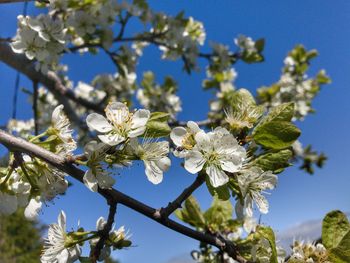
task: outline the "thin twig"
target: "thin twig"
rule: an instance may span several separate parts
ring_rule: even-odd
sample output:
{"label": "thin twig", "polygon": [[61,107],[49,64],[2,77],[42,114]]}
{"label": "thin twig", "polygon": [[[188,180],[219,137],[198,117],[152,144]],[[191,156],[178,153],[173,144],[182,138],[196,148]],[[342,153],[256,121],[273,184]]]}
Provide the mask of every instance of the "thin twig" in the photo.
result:
{"label": "thin twig", "polygon": [[16,119],[17,115],[17,103],[18,95],[20,80],[20,72],[18,71],[17,70],[16,75],[14,91],[12,107],[13,107],[12,115],[12,119]]}
{"label": "thin twig", "polygon": [[115,202],[111,202],[113,203],[109,204],[109,212],[107,222],[103,230],[99,231],[98,233],[100,237],[93,251],[92,256],[92,262],[97,262],[100,256],[101,252],[101,251],[103,248],[106,240],[108,239],[110,231],[111,231],[114,223],[114,218],[116,213],[117,203]]}
{"label": "thin twig", "polygon": [[170,202],[169,203],[167,207],[163,208],[160,209],[160,215],[163,217],[167,217],[173,213],[176,209],[181,208],[182,203],[198,188],[205,182],[205,176],[203,173],[199,173],[197,177],[193,183],[188,187],[184,189],[184,190],[174,201]]}
{"label": "thin twig", "polygon": [[39,130],[38,115],[38,109],[37,105],[38,101],[38,83],[37,81],[33,81],[33,108],[34,122],[34,126],[35,136],[38,135]]}

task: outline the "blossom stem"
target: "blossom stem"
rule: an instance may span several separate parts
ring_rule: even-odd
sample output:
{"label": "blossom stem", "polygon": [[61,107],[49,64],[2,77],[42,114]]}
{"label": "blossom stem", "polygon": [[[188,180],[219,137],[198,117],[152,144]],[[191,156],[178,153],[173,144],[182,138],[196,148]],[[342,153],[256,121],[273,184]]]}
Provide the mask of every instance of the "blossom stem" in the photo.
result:
{"label": "blossom stem", "polygon": [[65,244],[65,247],[72,247],[83,242],[90,240],[94,238],[98,237],[98,233],[96,233],[94,234],[86,237],[73,242],[67,242],[67,244]]}
{"label": "blossom stem", "polygon": [[23,163],[22,161],[20,164],[21,169],[23,172],[26,178],[33,189],[36,189],[37,188],[33,181],[32,180],[27,172],[27,171],[24,164]]}
{"label": "blossom stem", "polygon": [[47,135],[47,131],[44,132],[30,139],[29,142],[34,142],[39,139]]}
{"label": "blossom stem", "polygon": [[108,239],[110,231],[111,231],[113,226],[115,214],[116,214],[117,204],[116,202],[111,202],[110,204],[108,217],[107,222],[105,226],[102,230],[97,233],[100,237],[100,238],[96,245],[94,250],[92,252],[92,258],[93,262],[97,262],[97,261],[100,256],[101,250],[102,250],[106,240]]}
{"label": "blossom stem", "polygon": [[4,180],[1,184],[1,186],[5,185],[7,181],[8,181],[12,174],[14,170],[14,168],[10,168],[9,171]]}

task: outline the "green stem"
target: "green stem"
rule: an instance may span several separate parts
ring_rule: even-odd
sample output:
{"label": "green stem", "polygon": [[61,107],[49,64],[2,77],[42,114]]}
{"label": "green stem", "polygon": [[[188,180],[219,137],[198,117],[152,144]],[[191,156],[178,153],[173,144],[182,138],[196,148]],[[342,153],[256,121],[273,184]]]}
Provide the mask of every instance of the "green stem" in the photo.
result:
{"label": "green stem", "polygon": [[26,170],[25,166],[22,162],[20,165],[21,169],[23,172],[26,178],[33,189],[36,189],[37,188],[33,181],[31,179],[29,175]]}
{"label": "green stem", "polygon": [[8,181],[12,174],[14,170],[15,169],[11,168],[10,169],[8,173],[5,178],[5,179],[1,184],[1,185],[5,185],[7,181]]}
{"label": "green stem", "polygon": [[29,142],[34,142],[34,141],[39,139],[47,135],[47,131],[44,132],[30,139]]}
{"label": "green stem", "polygon": [[75,158],[74,163],[81,165],[87,166],[87,161],[81,161],[76,159]]}
{"label": "green stem", "polygon": [[65,244],[65,247],[71,247],[86,241],[90,240],[99,236],[98,233],[96,233],[92,235],[81,239],[74,242],[69,242]]}

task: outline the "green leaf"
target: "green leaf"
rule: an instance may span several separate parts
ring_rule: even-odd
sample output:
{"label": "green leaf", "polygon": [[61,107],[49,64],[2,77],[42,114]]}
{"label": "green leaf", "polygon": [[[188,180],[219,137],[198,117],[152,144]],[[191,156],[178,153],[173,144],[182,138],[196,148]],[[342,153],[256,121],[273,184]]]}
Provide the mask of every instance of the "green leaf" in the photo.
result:
{"label": "green leaf", "polygon": [[216,196],[221,200],[227,200],[230,198],[230,194],[229,189],[227,184],[216,188],[214,188],[211,184],[208,176],[206,176],[206,183],[208,190],[213,197]]}
{"label": "green leaf", "polygon": [[291,159],[292,155],[292,151],[288,149],[284,149],[277,152],[270,152],[263,154],[259,156],[251,162],[252,165],[260,167],[262,170],[267,171],[271,171],[276,174],[281,172],[287,167],[291,165],[287,162]]}
{"label": "green leaf", "polygon": [[204,217],[208,225],[214,230],[218,230],[221,225],[232,219],[233,208],[231,202],[229,201],[223,201],[219,199],[216,197],[214,197],[213,202],[210,208],[204,213]]}
{"label": "green leaf", "polygon": [[262,38],[255,41],[255,48],[257,49],[258,53],[261,53],[264,49],[265,44],[265,40],[266,39]]}
{"label": "green leaf", "polygon": [[187,223],[198,228],[203,228],[205,225],[205,220],[200,207],[198,203],[194,197],[190,196],[185,202],[184,204],[184,208],[183,209],[179,209],[175,211],[175,215],[182,221]]}
{"label": "green leaf", "polygon": [[[300,130],[293,124],[287,121],[266,121],[257,126],[254,130],[252,134],[255,142],[267,148],[273,149],[277,150],[286,148],[292,145],[295,141],[301,134]],[[277,119],[280,117],[276,117]]]}
{"label": "green leaf", "polygon": [[269,113],[263,121],[265,122],[276,121],[291,121],[292,118],[294,114],[294,103],[290,102],[292,103],[284,103],[275,107],[271,109]]}
{"label": "green leaf", "polygon": [[156,121],[148,121],[146,125],[146,131],[144,135],[144,136],[152,138],[164,137],[169,135],[171,131],[171,129],[167,123],[166,122]]}
{"label": "green leaf", "polygon": [[322,242],[327,249],[329,249],[337,247],[339,243],[342,239],[350,230],[350,225],[347,216],[339,210],[335,210],[327,214],[323,220],[322,229]]}
{"label": "green leaf", "polygon": [[149,121],[154,121],[167,122],[167,119],[168,121],[170,115],[169,113],[161,112],[152,112],[150,116]]}
{"label": "green leaf", "polygon": [[329,255],[328,260],[333,263],[349,263],[350,261],[350,232],[349,230],[341,240],[336,248],[332,248],[330,251]]}
{"label": "green leaf", "polygon": [[270,227],[265,227],[259,226],[257,230],[258,235],[262,236],[263,237],[268,240],[271,248],[271,252],[270,263],[278,263],[277,256],[277,252],[275,239],[275,235],[273,231]]}

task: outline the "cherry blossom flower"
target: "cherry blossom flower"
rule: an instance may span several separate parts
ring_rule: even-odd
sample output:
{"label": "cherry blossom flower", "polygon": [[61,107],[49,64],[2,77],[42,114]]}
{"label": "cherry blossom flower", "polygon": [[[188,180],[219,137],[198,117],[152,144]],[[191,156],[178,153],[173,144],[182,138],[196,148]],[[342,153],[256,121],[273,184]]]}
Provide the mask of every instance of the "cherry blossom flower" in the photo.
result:
{"label": "cherry blossom flower", "polygon": [[175,149],[174,154],[177,157],[184,158],[188,153],[194,146],[196,144],[195,140],[195,136],[198,132],[202,131],[196,123],[192,121],[188,121],[187,124],[187,128],[181,127],[177,127],[173,128],[170,134],[170,137],[173,142],[177,148]]}
{"label": "cherry blossom flower", "polygon": [[64,106],[62,105],[58,105],[54,110],[52,114],[51,125],[55,131],[55,135],[58,136],[62,143],[59,148],[58,153],[62,155],[65,155],[70,153],[74,151],[77,147],[76,143],[73,138],[72,133],[73,132],[70,128],[70,122],[63,110]]}
{"label": "cherry blossom flower", "polygon": [[144,162],[145,168],[145,172],[148,180],[154,184],[159,184],[163,179],[163,172],[168,170],[171,164],[171,160],[166,156],[169,152],[169,142],[166,141],[158,142],[145,141],[144,143],[140,144],[136,138],[131,140],[128,146],[127,150],[129,153],[134,155]]}
{"label": "cherry blossom flower", "polygon": [[111,188],[115,182],[114,178],[110,176],[108,171],[104,170],[101,163],[103,160],[106,151],[109,147],[102,143],[98,143],[95,141],[91,141],[84,147],[85,154],[88,158],[87,165],[89,168],[85,173],[83,179],[85,185],[93,192],[97,192],[98,188],[99,187],[103,189]]}
{"label": "cherry blossom flower", "polygon": [[264,172],[260,168],[256,167],[252,167],[241,172],[237,177],[238,183],[244,197],[245,198],[243,206],[239,201],[236,205],[236,210],[239,217],[242,217],[244,209],[248,217],[253,217],[253,202],[255,202],[260,212],[265,214],[268,213],[269,206],[266,198],[262,194],[262,192],[268,189],[272,190],[276,186],[277,182],[277,176],[270,171]]}
{"label": "cherry blossom flower", "polygon": [[41,263],[69,263],[73,262],[77,260],[81,253],[81,249],[78,244],[70,246],[67,246],[66,220],[66,215],[62,210],[58,217],[58,223],[50,224],[48,232],[48,238],[44,242],[44,249],[43,253],[41,257]]}
{"label": "cherry blossom flower", "polygon": [[203,130],[199,132],[194,136],[196,144],[190,152],[185,156],[185,164],[184,166],[187,171],[194,174],[199,172],[204,168],[209,177],[211,185],[214,187],[218,187],[224,185],[229,181],[229,177],[225,172],[233,173],[239,171],[246,156],[246,152],[244,148],[238,144],[237,140],[225,128],[219,127],[213,131],[206,134]]}
{"label": "cherry blossom flower", "polygon": [[130,113],[129,110],[125,104],[119,102],[115,102],[108,105],[105,110],[107,119],[103,116],[99,114],[95,113],[88,115],[86,121],[89,128],[96,130],[101,133],[105,133],[102,135],[98,135],[99,139],[106,144],[113,146],[119,144],[129,138],[134,138],[141,135],[145,132],[146,128],[146,124],[150,116],[150,111],[142,109],[138,110],[134,113]]}

